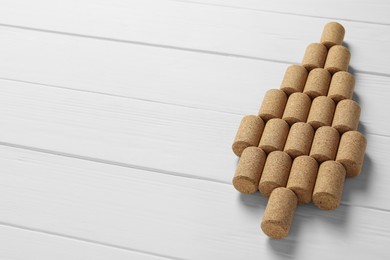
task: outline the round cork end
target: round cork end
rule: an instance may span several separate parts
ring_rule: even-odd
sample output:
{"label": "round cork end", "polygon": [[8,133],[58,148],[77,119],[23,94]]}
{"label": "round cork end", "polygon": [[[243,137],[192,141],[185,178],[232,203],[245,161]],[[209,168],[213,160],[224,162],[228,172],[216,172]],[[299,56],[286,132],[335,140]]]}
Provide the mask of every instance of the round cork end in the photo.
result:
{"label": "round cork end", "polygon": [[333,210],[339,207],[339,200],[332,195],[326,192],[319,192],[314,194],[313,195],[313,202],[319,209],[326,210]]}
{"label": "round cork end", "polygon": [[243,151],[248,147],[251,146],[248,142],[241,141],[237,141],[233,143],[232,148],[233,152],[238,156],[240,157],[241,156]]}
{"label": "round cork end", "polygon": [[341,159],[336,161],[340,163],[345,167],[346,171],[346,177],[349,178],[359,176],[361,171],[361,166],[363,166],[359,164],[354,161],[347,159]]}
{"label": "round cork end", "polygon": [[289,229],[285,227],[282,225],[284,224],[279,221],[274,221],[268,220],[270,221],[265,221],[261,223],[261,228],[266,235],[272,238],[276,239],[280,239],[285,238],[288,234]]}
{"label": "round cork end", "polygon": [[279,184],[271,181],[265,181],[267,182],[263,182],[259,183],[259,184],[258,188],[261,194],[266,197],[269,197],[272,191],[280,186]]}
{"label": "round cork end", "polygon": [[247,194],[251,194],[256,192],[258,188],[256,183],[251,179],[245,176],[235,176],[233,180],[233,185],[237,191]]}

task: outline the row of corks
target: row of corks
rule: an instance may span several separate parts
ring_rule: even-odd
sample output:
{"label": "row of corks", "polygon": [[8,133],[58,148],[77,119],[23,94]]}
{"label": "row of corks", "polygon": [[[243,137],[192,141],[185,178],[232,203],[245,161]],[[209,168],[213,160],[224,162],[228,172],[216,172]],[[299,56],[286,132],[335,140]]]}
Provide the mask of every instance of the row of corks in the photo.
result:
{"label": "row of corks", "polygon": [[331,210],[336,209],[340,204],[345,178],[358,176],[362,168],[366,143],[365,137],[357,131],[360,114],[360,106],[352,99],[355,81],[353,75],[347,72],[350,56],[349,50],[341,45],[345,34],[343,26],[338,23],[332,22],[325,25],[320,43],[310,44],[307,48],[301,65],[291,65],[286,71],[280,88],[267,91],[257,117],[253,115],[245,116],[242,120],[232,147],[235,154],[240,158],[233,181],[234,188],[243,193],[250,194],[258,191],[269,199],[261,226],[264,233],[273,238],[282,238],[288,235],[292,220],[297,204],[305,204],[311,201],[320,209]]}

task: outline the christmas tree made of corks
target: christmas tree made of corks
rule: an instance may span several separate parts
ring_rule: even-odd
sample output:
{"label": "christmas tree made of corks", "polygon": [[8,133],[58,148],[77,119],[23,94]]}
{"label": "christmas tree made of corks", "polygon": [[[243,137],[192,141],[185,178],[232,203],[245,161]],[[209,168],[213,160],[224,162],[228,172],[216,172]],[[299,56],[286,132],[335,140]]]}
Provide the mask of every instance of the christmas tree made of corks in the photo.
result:
{"label": "christmas tree made of corks", "polygon": [[325,210],[334,210],[339,206],[343,190],[345,178],[358,176],[361,172],[367,142],[363,134],[357,131],[361,109],[358,103],[352,100],[355,81],[353,75],[348,72],[350,57],[350,51],[342,45],[345,33],[344,26],[335,22],[330,22],[324,27],[320,42],[308,45],[301,65],[291,65],[287,69],[279,89],[272,89],[266,92],[258,116],[252,115],[245,116],[241,122],[232,147],[233,151],[240,159],[233,180],[234,187],[241,193],[250,194],[259,191],[264,196],[269,197],[261,225],[263,232],[270,237],[278,239],[287,237],[297,204],[306,204],[312,201],[319,208]]}

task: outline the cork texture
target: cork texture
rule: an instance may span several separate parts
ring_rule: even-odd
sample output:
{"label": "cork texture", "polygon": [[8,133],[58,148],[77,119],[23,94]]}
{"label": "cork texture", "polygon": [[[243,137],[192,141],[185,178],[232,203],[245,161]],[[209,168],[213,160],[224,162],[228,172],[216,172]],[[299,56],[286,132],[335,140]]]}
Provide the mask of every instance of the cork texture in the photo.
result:
{"label": "cork texture", "polygon": [[307,94],[312,100],[316,97],[321,96],[326,96],[328,92],[329,87],[331,80],[331,74],[326,70],[322,68],[317,68],[312,70],[311,70],[308,76],[304,89],[303,93]]}
{"label": "cork texture", "polygon": [[265,210],[261,225],[261,228],[266,235],[272,238],[277,239],[281,239],[287,236],[289,232],[295,212],[297,204],[297,198],[295,194],[290,190],[286,188],[277,188],[272,192]]}
{"label": "cork texture", "polygon": [[264,129],[265,124],[262,119],[256,116],[252,115],[248,115],[243,118],[241,122],[238,130],[236,134],[232,148],[233,152],[238,156],[242,156],[241,155],[245,148],[252,146],[258,146],[260,139]]}
{"label": "cork texture", "polygon": [[300,156],[295,158],[292,165],[287,185],[287,188],[291,189],[296,195],[298,199],[298,204],[306,204],[310,202],[312,198],[312,195],[317,175],[318,169],[318,164],[316,160],[309,156]]}
{"label": "cork texture", "polygon": [[281,118],[283,114],[287,100],[287,96],[284,92],[284,91],[276,89],[272,89],[267,91],[264,98],[258,114],[265,122],[273,118]]}
{"label": "cork texture", "polygon": [[310,152],[310,156],[317,160],[317,162],[321,163],[328,160],[334,160],[336,156],[340,138],[338,131],[332,127],[328,126],[324,126],[317,129],[314,136],[312,146]]}
{"label": "cork texture", "polygon": [[307,118],[310,108],[311,104],[311,100],[306,94],[302,93],[294,93],[289,96],[282,118],[290,125],[290,126],[298,122],[306,122]]}
{"label": "cork texture", "polygon": [[287,69],[284,75],[283,81],[282,81],[280,89],[284,91],[287,95],[289,95],[296,92],[302,92],[304,88],[308,74],[307,70],[302,66],[300,65],[290,65]]}
{"label": "cork texture", "polygon": [[314,135],[314,130],[311,125],[306,123],[299,122],[291,126],[284,149],[284,153],[285,152],[290,155],[290,157],[294,158],[298,156],[305,155],[309,154]]}
{"label": "cork texture", "polygon": [[326,126],[331,126],[336,106],[335,102],[330,98],[325,96],[319,96],[314,99],[311,106],[308,117],[307,121],[314,129],[318,129],[319,127]]}
{"label": "cork texture", "polygon": [[328,48],[328,49],[335,45],[341,45],[343,41],[345,35],[345,31],[344,27],[340,24],[336,22],[330,22],[325,25],[322,33],[320,42]]}
{"label": "cork texture", "polygon": [[324,68],[330,72],[332,74],[333,74],[339,71],[347,71],[348,69],[350,59],[351,55],[349,49],[341,45],[335,45],[329,49]]}
{"label": "cork texture", "polygon": [[336,107],[332,124],[332,126],[340,132],[340,134],[349,131],[357,130],[359,122],[361,111],[361,109],[358,103],[350,99],[346,99],[339,101]]}
{"label": "cork texture", "polygon": [[332,99],[337,103],[342,100],[345,99],[352,99],[353,94],[355,85],[355,81],[354,77],[351,73],[344,71],[339,71],[333,75],[330,85],[328,93],[328,97]]}
{"label": "cork texture", "polygon": [[266,197],[270,196],[271,192],[276,188],[281,187],[285,187],[287,183],[292,163],[292,159],[288,154],[281,151],[274,151],[269,154],[266,160],[262,175],[259,184],[259,190],[262,195]]}
{"label": "cork texture", "polygon": [[270,119],[266,124],[264,129],[263,134],[260,140],[259,147],[264,150],[267,154],[273,151],[282,151],[284,147],[288,134],[289,130],[289,126],[284,120],[280,119]]}
{"label": "cork texture", "polygon": [[334,161],[326,161],[320,165],[317,176],[312,198],[315,205],[319,208],[325,210],[333,210],[339,207],[341,199],[344,186],[346,171],[342,164]]}
{"label": "cork texture", "polygon": [[302,66],[304,67],[309,71],[316,68],[323,68],[326,60],[327,54],[327,49],[325,45],[318,43],[313,43],[309,45],[308,45],[305,52],[302,62]]}
{"label": "cork texture", "polygon": [[346,171],[346,177],[355,177],[360,175],[363,164],[365,151],[367,145],[367,141],[363,134],[359,132],[355,131],[348,131],[341,136],[340,143],[336,158],[336,161],[340,163],[345,167]]}

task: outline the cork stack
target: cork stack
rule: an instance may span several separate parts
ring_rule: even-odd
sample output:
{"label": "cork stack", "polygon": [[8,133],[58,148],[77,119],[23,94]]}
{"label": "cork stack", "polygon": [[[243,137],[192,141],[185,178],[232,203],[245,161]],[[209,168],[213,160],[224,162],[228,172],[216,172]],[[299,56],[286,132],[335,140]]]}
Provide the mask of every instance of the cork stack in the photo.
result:
{"label": "cork stack", "polygon": [[261,225],[263,232],[271,238],[279,239],[287,236],[291,225],[295,210],[298,204],[306,204],[312,201],[319,209],[334,210],[340,205],[345,178],[355,177],[359,175],[363,165],[364,155],[367,143],[363,134],[357,131],[361,110],[359,104],[352,100],[355,82],[354,76],[348,72],[350,56],[349,49],[342,45],[345,32],[344,26],[336,22],[330,22],[324,27],[320,43],[313,43],[307,46],[301,65],[289,65],[284,75],[280,88],[267,91],[257,116],[251,115],[244,117],[237,132],[232,148],[234,153],[240,158],[233,182],[234,187],[241,193],[251,194],[259,191],[264,196],[269,198]]}

